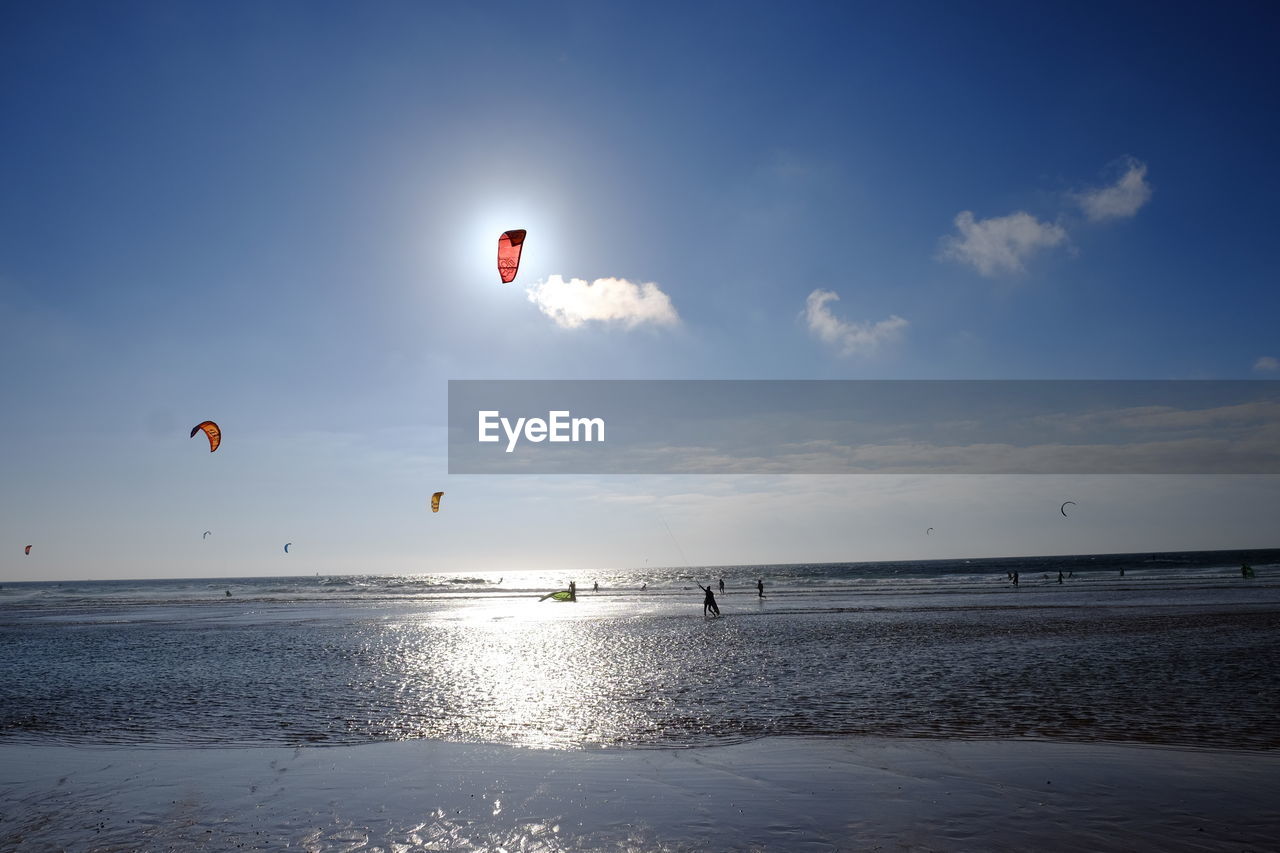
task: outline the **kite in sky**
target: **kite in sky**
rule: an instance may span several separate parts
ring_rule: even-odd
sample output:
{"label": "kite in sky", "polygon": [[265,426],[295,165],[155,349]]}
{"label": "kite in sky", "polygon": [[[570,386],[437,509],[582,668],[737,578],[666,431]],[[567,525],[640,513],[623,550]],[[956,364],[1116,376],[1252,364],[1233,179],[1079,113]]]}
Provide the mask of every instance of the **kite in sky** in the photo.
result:
{"label": "kite in sky", "polygon": [[29,545],[26,545],[24,550],[24,554],[29,555],[31,551],[32,545],[28,544]]}
{"label": "kite in sky", "polygon": [[203,539],[208,537],[211,533],[212,532],[207,530],[203,533],[202,538]]}
{"label": "kite in sky", "polygon": [[1068,505],[1076,505],[1076,502],[1072,501],[1065,501],[1060,507],[1060,512],[1064,517],[1068,517],[1065,508]]}
{"label": "kite in sky", "polygon": [[515,278],[517,273],[524,240],[527,232],[523,229],[505,231],[499,239],[498,244],[497,267],[503,283],[511,283]]}
{"label": "kite in sky", "polygon": [[198,431],[202,431],[206,434],[210,447],[210,452],[215,452],[220,443],[221,433],[217,424],[210,420],[206,420],[191,429],[190,437],[194,437]]}
{"label": "kite in sky", "polygon": [[431,501],[431,508],[433,513],[439,511],[441,498],[442,498],[445,492],[441,491],[433,494]]}
{"label": "kite in sky", "polygon": [[289,546],[293,543],[289,542],[291,543],[285,543],[284,546],[284,551],[287,555],[289,547]]}

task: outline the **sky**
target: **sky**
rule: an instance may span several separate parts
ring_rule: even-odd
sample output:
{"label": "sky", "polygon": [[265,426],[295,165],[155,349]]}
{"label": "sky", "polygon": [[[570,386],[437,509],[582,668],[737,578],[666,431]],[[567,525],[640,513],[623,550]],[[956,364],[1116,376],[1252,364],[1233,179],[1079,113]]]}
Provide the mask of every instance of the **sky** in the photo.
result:
{"label": "sky", "polygon": [[[719,475],[450,475],[446,440],[448,380],[613,379],[1280,379],[1280,263],[1273,249],[1280,141],[1280,11],[1268,3],[600,3],[3,3],[0,15],[0,580],[589,569],[611,567],[938,558],[1274,546],[1280,479],[1273,475]],[[514,227],[529,231],[517,281],[502,285],[494,269],[497,235]],[[220,423],[224,442],[213,455],[188,431],[205,418]]]}

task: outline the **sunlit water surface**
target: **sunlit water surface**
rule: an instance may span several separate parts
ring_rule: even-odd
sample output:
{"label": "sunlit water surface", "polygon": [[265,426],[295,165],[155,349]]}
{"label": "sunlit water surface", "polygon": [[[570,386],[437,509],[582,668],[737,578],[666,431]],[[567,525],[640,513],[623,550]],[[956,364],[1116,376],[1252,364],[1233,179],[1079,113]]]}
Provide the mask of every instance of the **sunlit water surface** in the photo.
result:
{"label": "sunlit water surface", "polygon": [[[1263,749],[1280,747],[1280,568],[1259,561],[1252,581],[1224,559],[1182,563],[1132,557],[1122,578],[1113,558],[1075,557],[1022,562],[1018,589],[1007,582],[1008,562],[919,564],[907,571],[820,567],[729,568],[700,571],[702,583],[725,577],[721,619],[702,617],[702,597],[686,570],[607,575],[598,594],[581,578],[576,603],[537,600],[564,578],[508,579],[489,578],[406,580],[369,578],[7,585],[0,596],[0,740],[169,745],[343,744],[416,738],[553,747],[707,745],[774,735],[841,735],[1127,741]],[[758,597],[754,581],[766,576],[766,597]]]}

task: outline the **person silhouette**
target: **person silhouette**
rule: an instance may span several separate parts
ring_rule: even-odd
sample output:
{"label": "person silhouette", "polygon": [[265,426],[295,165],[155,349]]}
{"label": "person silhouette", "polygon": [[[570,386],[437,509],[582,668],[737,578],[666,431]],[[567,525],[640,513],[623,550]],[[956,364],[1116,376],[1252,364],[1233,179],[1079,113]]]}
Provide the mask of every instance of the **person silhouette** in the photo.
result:
{"label": "person silhouette", "polygon": [[713,591],[710,586],[703,587],[701,584],[697,584],[699,588],[704,590],[705,594],[704,603],[704,617],[710,610],[716,616],[720,616],[720,611],[716,602]]}

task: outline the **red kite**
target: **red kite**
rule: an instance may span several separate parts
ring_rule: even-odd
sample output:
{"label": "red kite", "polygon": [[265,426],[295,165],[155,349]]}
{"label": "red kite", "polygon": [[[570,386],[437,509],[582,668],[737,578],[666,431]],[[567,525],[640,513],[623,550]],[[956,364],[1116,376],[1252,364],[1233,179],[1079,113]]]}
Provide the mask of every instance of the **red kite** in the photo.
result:
{"label": "red kite", "polygon": [[527,232],[523,229],[505,231],[499,239],[498,246],[497,265],[502,283],[511,283],[515,278],[517,273],[524,240]]}

